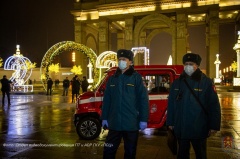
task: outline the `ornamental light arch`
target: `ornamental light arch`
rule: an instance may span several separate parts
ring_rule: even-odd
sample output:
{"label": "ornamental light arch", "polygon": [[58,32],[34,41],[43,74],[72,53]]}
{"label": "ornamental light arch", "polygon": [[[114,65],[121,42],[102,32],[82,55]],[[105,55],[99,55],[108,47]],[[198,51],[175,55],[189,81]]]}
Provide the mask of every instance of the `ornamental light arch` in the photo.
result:
{"label": "ornamental light arch", "polygon": [[112,51],[106,51],[102,53],[97,57],[96,63],[96,67],[99,68],[107,68],[114,67],[118,65],[117,62],[117,53]]}
{"label": "ornamental light arch", "polygon": [[33,89],[33,86],[31,85],[25,85],[29,79],[32,73],[32,66],[31,68],[32,62],[26,57],[25,57],[21,54],[20,53],[20,45],[17,45],[16,48],[16,54],[13,55],[8,58],[7,59],[4,64],[4,70],[7,70],[14,71],[9,79],[10,80],[13,82],[13,91],[19,91],[22,87],[24,92],[27,92],[29,87],[30,87],[32,93]]}
{"label": "ornamental light arch", "polygon": [[82,53],[88,57],[90,62],[93,66],[92,70],[94,77],[93,86],[96,84],[99,78],[99,73],[98,69],[95,66],[95,64],[97,57],[96,53],[90,48],[82,44],[71,41],[62,41],[64,42],[60,42],[52,46],[46,53],[43,58],[41,63],[40,70],[41,81],[45,90],[46,90],[46,88],[44,84],[44,81],[49,78],[49,72],[48,68],[52,62],[55,56],[56,56],[65,51],[72,51],[76,50],[80,53]]}
{"label": "ornamental light arch", "polygon": [[98,56],[95,64],[96,66],[99,70],[99,79],[97,85],[100,83],[102,76],[102,69],[107,69],[109,68],[118,66],[117,59],[117,53],[112,51],[106,51],[104,52],[103,52]]}

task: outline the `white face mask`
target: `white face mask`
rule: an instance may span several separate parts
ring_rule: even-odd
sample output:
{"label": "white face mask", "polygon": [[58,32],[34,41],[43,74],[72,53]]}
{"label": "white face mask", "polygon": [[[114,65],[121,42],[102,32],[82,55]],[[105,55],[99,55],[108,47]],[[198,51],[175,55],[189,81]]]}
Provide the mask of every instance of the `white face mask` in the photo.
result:
{"label": "white face mask", "polygon": [[194,67],[191,65],[185,65],[184,68],[185,73],[190,76],[194,73]]}
{"label": "white face mask", "polygon": [[118,67],[122,70],[126,69],[127,67],[127,62],[122,60],[120,60],[118,64]]}

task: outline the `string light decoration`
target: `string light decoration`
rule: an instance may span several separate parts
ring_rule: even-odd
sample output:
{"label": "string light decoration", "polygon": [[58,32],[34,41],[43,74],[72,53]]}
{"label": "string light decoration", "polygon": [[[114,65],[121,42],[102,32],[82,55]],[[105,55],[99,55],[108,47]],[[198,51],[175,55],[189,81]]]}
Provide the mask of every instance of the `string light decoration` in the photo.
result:
{"label": "string light decoration", "polygon": [[149,65],[150,64],[149,57],[149,49],[146,48],[148,47],[134,47],[130,50],[134,53],[134,57],[137,55],[135,54],[140,54],[138,53],[143,54],[144,54],[144,60],[143,58],[144,62],[144,65]]}
{"label": "string light decoration", "polygon": [[29,79],[32,73],[32,68],[34,67],[28,67],[33,65],[32,64],[30,60],[26,57],[25,57],[21,54],[20,53],[20,45],[17,45],[16,48],[16,54],[15,54],[7,59],[4,64],[4,70],[9,70],[14,71],[10,79],[13,83],[13,91],[20,91],[23,87],[23,91],[26,92],[27,92],[29,87],[31,88],[31,93],[33,90],[33,86],[31,85],[25,85],[25,84]]}
{"label": "string light decoration", "polygon": [[3,61],[1,57],[0,58],[0,67],[2,67],[3,63]]}
{"label": "string light decoration", "polygon": [[76,58],[75,57],[75,52],[72,52],[72,62],[75,62]]}
{"label": "string light decoration", "polygon": [[102,69],[106,69],[111,67],[115,67],[118,66],[117,53],[112,51],[106,51],[102,53],[97,57],[96,64],[95,64],[98,69],[99,67],[99,79],[96,85],[97,85],[101,82],[102,76]]}
{"label": "string light decoration", "polygon": [[90,61],[93,66],[93,73],[94,77],[93,86],[98,80],[99,76],[99,72],[95,66],[94,64],[95,64],[97,57],[96,53],[90,48],[82,44],[77,43],[72,41],[62,41],[64,42],[60,42],[54,45],[47,51],[42,60],[40,68],[40,73],[41,81],[45,90],[46,90],[46,88],[44,84],[45,80],[47,80],[49,77],[49,68],[48,68],[56,56],[65,51],[79,51],[77,52],[82,53],[88,57]]}
{"label": "string light decoration", "polygon": [[97,57],[96,63],[96,67],[99,68],[107,68],[114,67],[118,65],[117,60],[117,53],[112,51],[106,51],[102,53]]}

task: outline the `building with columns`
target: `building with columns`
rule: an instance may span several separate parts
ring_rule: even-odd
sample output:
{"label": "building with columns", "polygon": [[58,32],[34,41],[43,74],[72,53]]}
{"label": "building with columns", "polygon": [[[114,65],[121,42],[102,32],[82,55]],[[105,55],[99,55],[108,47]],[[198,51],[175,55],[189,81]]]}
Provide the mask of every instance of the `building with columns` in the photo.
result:
{"label": "building with columns", "polygon": [[[75,34],[75,42],[83,44],[89,47],[99,55],[101,53],[109,50],[116,51],[121,48],[130,49],[134,47],[150,47],[151,40],[159,33],[164,32],[171,36],[171,54],[173,64],[182,64],[182,56],[189,50],[188,33],[187,27],[195,25],[204,25],[206,37],[205,41],[206,49],[206,72],[209,77],[214,78],[216,74],[216,68],[214,63],[216,56],[219,52],[219,23],[236,23],[236,33],[240,28],[240,0],[75,0],[74,9],[70,13],[74,16]],[[81,54],[77,54],[76,59],[80,59],[79,63],[88,65],[88,60]],[[135,65],[143,64],[143,54],[140,54],[134,58]]]}

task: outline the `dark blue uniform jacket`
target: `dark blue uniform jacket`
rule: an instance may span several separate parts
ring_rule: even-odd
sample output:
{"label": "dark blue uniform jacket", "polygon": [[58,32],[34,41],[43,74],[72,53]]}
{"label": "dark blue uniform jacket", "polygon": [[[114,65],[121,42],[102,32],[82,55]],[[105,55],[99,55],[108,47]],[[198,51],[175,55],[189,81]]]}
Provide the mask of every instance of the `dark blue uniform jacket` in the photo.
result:
{"label": "dark blue uniform jacket", "polygon": [[[174,131],[177,137],[183,139],[196,139],[207,138],[209,129],[216,130],[220,130],[221,116],[219,100],[214,86],[212,80],[209,78],[198,69],[197,69],[190,78],[184,71],[181,75],[180,78],[176,79],[173,83],[170,90],[170,94],[168,99],[167,120],[167,126],[174,126]],[[203,109],[188,88],[183,80],[185,78],[188,83],[201,102],[205,109],[207,110],[207,115]]]}
{"label": "dark blue uniform jacket", "polygon": [[107,120],[108,122],[109,129],[117,131],[134,131],[139,130],[139,121],[148,122],[149,110],[148,103],[149,105],[147,90],[143,83],[142,76],[138,73],[131,67],[122,74],[120,69],[117,69],[116,73],[112,76],[108,80],[104,94],[101,120]]}

